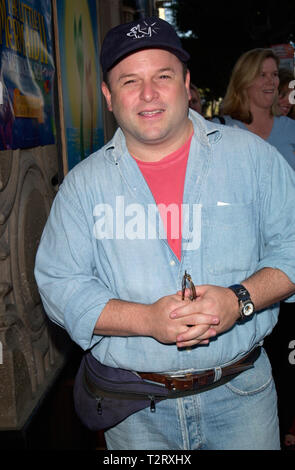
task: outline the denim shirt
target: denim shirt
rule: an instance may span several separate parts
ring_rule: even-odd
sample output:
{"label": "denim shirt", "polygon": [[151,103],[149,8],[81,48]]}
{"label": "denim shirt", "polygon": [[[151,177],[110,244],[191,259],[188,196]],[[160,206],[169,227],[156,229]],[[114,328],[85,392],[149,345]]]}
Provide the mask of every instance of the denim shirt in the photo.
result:
{"label": "denim shirt", "polygon": [[66,329],[73,340],[85,350],[91,348],[94,356],[104,364],[137,371],[152,371],[157,372],[199,370],[225,365],[238,359],[270,334],[278,319],[278,304],[254,314],[252,318],[242,324],[237,323],[231,329],[211,340],[209,344],[179,349],[173,344],[163,344],[151,337],[94,336],[93,330],[100,313],[110,299],[117,299],[148,304],[181,289],[181,280],[185,270],[191,275],[195,284],[211,284],[223,286],[239,283],[259,269],[269,267],[281,269],[295,283],[295,173],[275,149],[251,133],[207,121],[190,110],[194,131],[188,160],[182,205],[188,208],[183,225],[182,252],[181,261],[174,255],[162,233],[160,220],[155,218],[155,201],[134,159],[129,155],[122,132],[119,128],[109,143],[76,166],[65,178],[55,199],[37,252],[35,274],[43,304],[50,319]]}

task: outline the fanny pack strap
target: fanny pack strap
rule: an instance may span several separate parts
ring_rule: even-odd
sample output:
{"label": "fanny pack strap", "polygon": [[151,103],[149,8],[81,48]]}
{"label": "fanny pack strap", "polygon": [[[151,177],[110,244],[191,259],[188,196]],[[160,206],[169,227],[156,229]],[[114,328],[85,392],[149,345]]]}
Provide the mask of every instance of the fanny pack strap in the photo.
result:
{"label": "fanny pack strap", "polygon": [[228,382],[244,371],[253,367],[253,363],[256,359],[248,361],[232,373],[234,374],[222,377],[218,380],[207,385],[203,385],[193,390],[180,390],[168,389],[165,385],[145,380],[133,372],[127,370],[115,368],[103,365],[93,357],[90,351],[83,356],[75,381],[74,388],[74,403],[76,412],[83,424],[90,429],[96,431],[102,429],[107,429],[117,424],[132,414],[145,408],[150,407],[151,412],[156,411],[156,404],[162,400],[178,398],[201,393],[222,385]]}

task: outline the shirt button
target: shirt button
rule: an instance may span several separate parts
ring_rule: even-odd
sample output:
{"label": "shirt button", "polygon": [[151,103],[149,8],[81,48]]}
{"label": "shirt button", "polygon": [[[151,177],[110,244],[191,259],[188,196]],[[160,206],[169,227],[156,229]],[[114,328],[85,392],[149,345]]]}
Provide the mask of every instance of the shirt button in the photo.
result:
{"label": "shirt button", "polygon": [[171,266],[174,266],[175,265],[175,261],[173,260],[171,260],[170,263]]}

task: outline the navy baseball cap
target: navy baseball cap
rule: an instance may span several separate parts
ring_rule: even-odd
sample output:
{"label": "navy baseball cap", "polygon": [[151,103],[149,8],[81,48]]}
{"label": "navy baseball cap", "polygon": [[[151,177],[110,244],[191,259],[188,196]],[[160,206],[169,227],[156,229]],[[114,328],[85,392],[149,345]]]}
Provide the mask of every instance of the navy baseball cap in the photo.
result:
{"label": "navy baseball cap", "polygon": [[102,69],[104,75],[117,63],[129,54],[142,49],[153,48],[165,49],[177,56],[184,63],[188,61],[190,57],[188,53],[182,48],[181,42],[174,28],[167,22],[157,17],[149,17],[130,22],[132,23],[121,24],[111,29],[106,35],[103,42],[101,50],[100,58]]}

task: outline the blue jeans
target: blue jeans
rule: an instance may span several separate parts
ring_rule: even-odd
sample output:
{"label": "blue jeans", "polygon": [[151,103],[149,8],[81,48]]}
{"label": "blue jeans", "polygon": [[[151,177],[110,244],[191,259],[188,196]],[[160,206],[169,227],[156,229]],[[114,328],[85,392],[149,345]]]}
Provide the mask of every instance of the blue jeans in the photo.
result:
{"label": "blue jeans", "polygon": [[106,443],[109,450],[193,450],[201,449],[208,450],[280,450],[279,428],[277,412],[277,397],[269,360],[263,348],[261,354],[257,360],[253,369],[244,372],[226,384],[202,393],[177,399],[169,399],[156,404],[156,412],[151,413],[149,407],[130,416],[116,426],[105,432]]}

